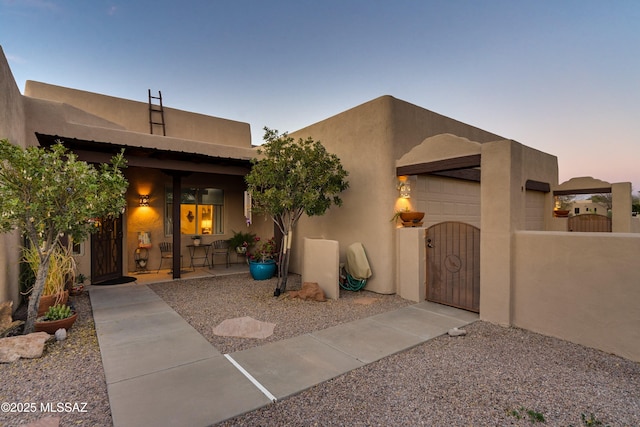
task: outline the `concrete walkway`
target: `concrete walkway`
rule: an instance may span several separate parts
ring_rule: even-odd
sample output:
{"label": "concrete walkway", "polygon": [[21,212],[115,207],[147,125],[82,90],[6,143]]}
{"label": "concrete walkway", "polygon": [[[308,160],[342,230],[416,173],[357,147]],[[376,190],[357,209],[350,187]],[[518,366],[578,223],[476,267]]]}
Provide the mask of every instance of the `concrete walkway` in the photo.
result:
{"label": "concrete walkway", "polygon": [[225,355],[217,351],[211,344],[145,285],[131,284],[90,288],[90,295],[107,385],[114,426],[156,426],[161,425],[208,426],[256,409],[367,364],[417,345],[447,332],[450,328],[463,326],[478,319],[476,314],[441,305],[425,302],[308,334]]}

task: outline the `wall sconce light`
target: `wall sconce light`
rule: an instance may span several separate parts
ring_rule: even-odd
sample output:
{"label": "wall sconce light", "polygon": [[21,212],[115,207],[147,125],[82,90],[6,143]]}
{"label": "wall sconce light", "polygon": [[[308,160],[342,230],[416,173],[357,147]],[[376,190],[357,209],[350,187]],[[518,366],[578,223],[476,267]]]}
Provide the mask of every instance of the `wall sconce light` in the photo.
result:
{"label": "wall sconce light", "polygon": [[411,196],[411,188],[406,176],[399,176],[398,179],[398,183],[397,188],[400,193],[400,197],[405,199],[409,199]]}
{"label": "wall sconce light", "polygon": [[142,207],[148,207],[149,205],[149,200],[150,196],[148,195],[139,195],[139,206]]}

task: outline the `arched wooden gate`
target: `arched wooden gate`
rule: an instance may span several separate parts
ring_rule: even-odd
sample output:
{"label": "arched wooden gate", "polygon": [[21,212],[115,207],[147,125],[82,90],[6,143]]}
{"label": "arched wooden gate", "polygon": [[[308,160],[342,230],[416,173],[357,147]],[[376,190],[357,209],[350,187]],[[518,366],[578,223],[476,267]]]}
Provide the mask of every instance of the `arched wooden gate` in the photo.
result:
{"label": "arched wooden gate", "polygon": [[597,214],[581,214],[569,218],[568,223],[568,231],[579,232],[612,232],[612,219],[606,216]]}
{"label": "arched wooden gate", "polygon": [[479,312],[480,293],[480,229],[469,224],[458,222],[442,222],[427,229],[426,237],[427,253],[427,293],[427,300],[464,309],[475,312]]}

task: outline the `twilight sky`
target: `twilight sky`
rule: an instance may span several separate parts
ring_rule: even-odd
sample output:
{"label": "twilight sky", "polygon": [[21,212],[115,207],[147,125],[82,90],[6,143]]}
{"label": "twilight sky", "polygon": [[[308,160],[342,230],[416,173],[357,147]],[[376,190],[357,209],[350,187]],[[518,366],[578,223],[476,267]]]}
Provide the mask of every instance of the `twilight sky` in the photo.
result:
{"label": "twilight sky", "polygon": [[640,1],[634,0],[278,0],[197,0],[181,2],[165,0],[0,0],[0,41],[20,90],[32,80],[146,102],[148,89],[162,92],[165,106],[251,123],[254,145],[262,142],[263,126],[291,132],[383,95],[389,95],[558,156],[561,182],[575,176],[590,176],[611,182],[631,181],[635,192],[640,190]]}

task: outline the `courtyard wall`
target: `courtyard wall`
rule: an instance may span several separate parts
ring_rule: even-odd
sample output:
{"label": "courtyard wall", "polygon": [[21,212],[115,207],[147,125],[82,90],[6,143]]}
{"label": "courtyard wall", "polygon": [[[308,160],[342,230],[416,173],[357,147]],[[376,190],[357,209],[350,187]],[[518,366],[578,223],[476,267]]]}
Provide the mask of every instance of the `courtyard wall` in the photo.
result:
{"label": "courtyard wall", "polygon": [[585,233],[516,231],[513,238],[514,255],[512,269],[512,325],[619,355],[640,362],[640,282],[636,268],[638,255],[640,251],[640,236],[634,233]]}

